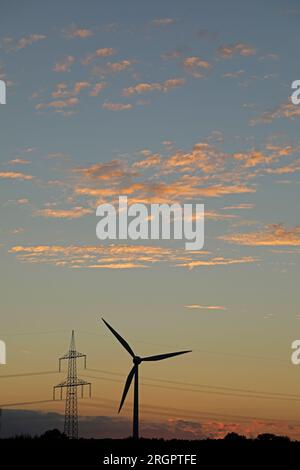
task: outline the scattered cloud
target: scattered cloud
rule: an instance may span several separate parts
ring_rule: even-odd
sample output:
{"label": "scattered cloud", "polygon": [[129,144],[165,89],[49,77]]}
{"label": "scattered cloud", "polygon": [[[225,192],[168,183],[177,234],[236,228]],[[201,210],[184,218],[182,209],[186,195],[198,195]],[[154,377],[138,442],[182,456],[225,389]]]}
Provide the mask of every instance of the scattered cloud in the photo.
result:
{"label": "scattered cloud", "polygon": [[251,203],[242,203],[238,204],[227,206],[224,207],[223,210],[250,210],[254,208],[255,208],[255,204]]}
{"label": "scattered cloud", "polygon": [[63,32],[66,38],[71,39],[77,39],[75,38],[83,39],[87,38],[93,35],[93,33],[91,29],[83,28],[79,27],[74,24],[70,25],[70,26],[63,30]]}
{"label": "scattered cloud", "polygon": [[250,125],[263,124],[270,123],[276,119],[281,118],[293,119],[300,116],[300,107],[294,105],[290,102],[282,104],[276,108],[272,110],[264,112],[262,115],[257,117],[250,120]]}
{"label": "scattered cloud", "polygon": [[142,94],[153,91],[158,91],[167,92],[177,87],[183,86],[185,83],[185,79],[179,78],[170,79],[165,81],[161,83],[156,82],[150,83],[139,83],[136,85],[126,88],[124,88],[122,94],[125,96],[130,96],[136,94]]}
{"label": "scattered cloud", "polygon": [[272,224],[265,226],[262,230],[246,233],[240,233],[234,234],[224,235],[219,238],[230,243],[241,245],[254,246],[300,246],[300,227],[297,226],[290,229],[286,229],[282,224]]}
{"label": "scattered cloud", "polygon": [[[38,112],[48,108],[52,109],[56,112],[61,112],[65,115],[67,115],[71,112],[72,113],[74,111],[70,111],[64,112],[65,108],[72,108],[79,103],[79,96],[82,91],[86,89],[91,87],[90,83],[86,81],[81,81],[79,82],[75,82],[71,88],[68,88],[67,84],[63,82],[56,85],[55,89],[51,94],[51,98],[55,98],[47,102],[41,102],[35,105],[35,108]],[[95,87],[93,90],[95,91]]]}
{"label": "scattered cloud", "polygon": [[70,72],[71,67],[74,62],[75,62],[75,58],[73,56],[69,55],[68,55],[60,62],[55,64],[53,68],[53,71],[58,72]]}
{"label": "scattered cloud", "polygon": [[31,163],[29,162],[31,161],[20,158],[16,158],[11,160],[8,162],[12,165],[27,165]]}
{"label": "scattered cloud", "polygon": [[201,267],[225,266],[254,263],[258,260],[252,257],[232,258],[215,257],[211,258],[206,256],[210,253],[206,251],[188,251],[184,249],[179,249],[163,247],[152,245],[100,244],[95,246],[87,245],[47,245],[25,246],[14,246],[8,251],[17,256],[18,260],[22,262],[37,263],[44,263],[54,265],[58,267],[98,269],[117,269],[148,268],[163,263],[168,263],[173,266],[184,267],[190,269]]}
{"label": "scattered cloud", "polygon": [[107,102],[102,105],[102,108],[107,109],[111,111],[121,111],[131,109],[133,108],[133,105],[129,103],[117,103]]}
{"label": "scattered cloud", "polygon": [[171,265],[183,266],[182,261],[190,262],[207,255],[208,251],[198,251],[190,252],[183,249],[174,249],[152,245],[100,244],[95,246],[87,245],[47,245],[25,246],[14,246],[8,251],[17,256],[18,260],[22,262],[51,264],[60,267],[98,269],[121,269],[148,268],[161,263],[171,263]]}
{"label": "scattered cloud", "polygon": [[202,266],[202,267],[207,266],[226,266],[244,264],[255,263],[260,260],[256,258],[249,256],[245,257],[237,258],[233,259],[220,257],[216,257],[208,260],[192,260],[187,262],[179,263],[178,266],[182,266],[191,269]]}
{"label": "scattered cloud", "polygon": [[29,204],[29,200],[26,198],[21,198],[16,201],[18,205],[25,205]]}
{"label": "scattered cloud", "polygon": [[188,57],[183,60],[183,66],[186,71],[196,78],[201,78],[205,77],[203,71],[207,71],[211,69],[213,67],[212,66],[208,61],[204,60],[197,56],[190,56],[192,57]]}
{"label": "scattered cloud", "polygon": [[46,39],[46,36],[41,34],[32,34],[30,35],[22,38],[17,41],[15,41],[11,38],[8,37],[4,39],[4,46],[7,51],[17,52],[34,44],[34,43],[39,42]]}
{"label": "scattered cloud", "polygon": [[116,54],[117,53],[116,49],[112,48],[106,48],[108,47],[104,48],[100,48],[98,49],[94,52],[87,55],[82,59],[82,63],[85,65],[87,65],[91,63],[94,59],[99,58],[104,58],[112,56]]}
{"label": "scattered cloud", "polygon": [[90,96],[95,96],[95,97],[99,95],[103,90],[106,86],[107,84],[104,82],[99,82],[94,85],[90,91]]}
{"label": "scattered cloud", "polygon": [[145,158],[134,163],[133,166],[137,168],[141,168],[144,169],[158,166],[161,162],[161,156],[158,154],[152,154],[152,153],[148,151],[144,151],[143,155],[144,155]]}
{"label": "scattered cloud", "polygon": [[223,45],[219,47],[217,52],[219,56],[225,59],[229,59],[236,55],[245,56],[243,57],[253,56],[257,53],[254,47],[250,45],[243,43],[239,42],[234,44],[228,45]]}
{"label": "scattered cloud", "polygon": [[115,74],[126,71],[130,70],[134,62],[133,60],[126,59],[116,62],[108,62],[104,65],[98,65],[93,67],[92,70],[92,75],[95,76],[100,77],[104,77],[107,75]]}
{"label": "scattered cloud", "polygon": [[153,20],[152,23],[157,26],[165,26],[170,25],[175,23],[175,19],[171,18],[157,18]]}
{"label": "scattered cloud", "polygon": [[85,216],[90,214],[94,212],[92,209],[77,206],[70,209],[64,209],[46,208],[39,210],[35,211],[33,215],[42,217],[47,218],[70,219],[77,219]]}
{"label": "scattered cloud", "polygon": [[196,309],[213,310],[227,310],[227,307],[223,306],[208,305],[192,304],[188,304],[190,305],[186,305],[183,307],[190,309]]}
{"label": "scattered cloud", "polygon": [[239,78],[245,73],[244,70],[240,69],[238,70],[224,73],[223,76],[225,78]]}
{"label": "scattered cloud", "polygon": [[26,174],[19,172],[4,171],[0,172],[0,178],[3,179],[22,180],[32,180],[34,176]]}
{"label": "scattered cloud", "polygon": [[125,177],[136,175],[137,173],[135,170],[128,168],[124,161],[117,159],[115,159],[108,162],[100,163],[96,163],[92,165],[85,167],[72,169],[73,173],[79,174],[85,178],[98,181],[104,180],[111,182],[112,179],[121,180]]}

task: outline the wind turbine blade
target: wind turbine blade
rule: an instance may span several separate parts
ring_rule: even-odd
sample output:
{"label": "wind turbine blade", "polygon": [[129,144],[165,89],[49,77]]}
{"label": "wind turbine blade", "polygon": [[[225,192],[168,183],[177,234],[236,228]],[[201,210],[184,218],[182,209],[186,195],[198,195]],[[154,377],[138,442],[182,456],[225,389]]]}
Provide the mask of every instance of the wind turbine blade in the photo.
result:
{"label": "wind turbine blade", "polygon": [[129,345],[112,327],[102,318],[102,319],[105,324],[118,340],[122,345],[129,353],[132,357],[135,357],[135,355],[133,351]]}
{"label": "wind turbine blade", "polygon": [[157,361],[180,355],[187,353],[192,352],[191,350],[186,350],[188,351],[182,351],[170,353],[163,354],[150,356],[144,357],[140,359],[143,361]]}
{"label": "wind turbine blade", "polygon": [[119,408],[118,413],[121,411],[123,405],[127,395],[129,389],[133,378],[136,371],[136,367],[135,364],[129,373],[125,384],[125,385]]}

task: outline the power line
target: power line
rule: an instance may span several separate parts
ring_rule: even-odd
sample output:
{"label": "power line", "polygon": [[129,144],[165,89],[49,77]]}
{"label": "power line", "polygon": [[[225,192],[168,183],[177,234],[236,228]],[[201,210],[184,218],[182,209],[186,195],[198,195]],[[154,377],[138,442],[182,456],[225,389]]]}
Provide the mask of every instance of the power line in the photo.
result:
{"label": "power line", "polygon": [[[278,399],[300,401],[299,395],[280,392],[272,392],[257,390],[245,389],[203,384],[168,380],[155,378],[146,376],[144,379],[148,381],[192,387],[208,389],[206,390],[196,390],[184,388],[172,387],[161,387],[159,388],[174,389],[181,391],[195,392],[199,391],[199,393],[211,393],[232,396],[255,398]],[[61,372],[57,371],[40,371],[38,372],[33,372],[12,374],[0,375],[0,379],[18,378],[30,376],[38,376],[58,374]],[[112,372],[100,369],[89,368],[86,370],[90,371],[115,376],[120,377],[124,377],[124,374],[119,372]],[[105,377],[85,376],[90,378],[102,380],[114,381]],[[142,385],[151,386],[151,384],[144,383]],[[233,393],[226,393],[224,392],[235,392]],[[216,392],[220,390],[220,394]],[[121,382],[115,380],[115,382]]]}
{"label": "power line", "polygon": [[[270,356],[253,355],[244,353],[238,353],[222,351],[213,351],[202,349],[198,349],[198,346],[194,347],[189,345],[194,353],[206,354],[213,355],[218,355],[230,357],[238,357],[248,359],[270,361],[279,362],[284,364],[289,363],[289,360]],[[155,343],[143,340],[133,338],[129,338],[130,341],[134,341],[136,343],[147,344],[153,346],[171,348],[177,348],[181,346],[176,345],[172,345],[164,343],[165,344],[159,343]],[[81,331],[81,333],[91,335],[95,335],[99,337],[100,334],[105,340],[107,338],[104,334],[86,331]]]}
{"label": "power line", "polygon": [[58,374],[61,372],[57,371],[41,371],[39,372],[34,372],[22,373],[12,374],[0,375],[0,379],[15,378],[31,376],[38,376],[45,375]]}
{"label": "power line", "polygon": [[[207,416],[214,419],[222,417],[229,419],[233,419],[247,421],[252,420],[265,421],[269,421],[274,422],[274,421],[286,423],[287,422],[295,424],[300,425],[300,421],[298,420],[289,419],[287,420],[279,418],[271,418],[252,416],[239,415],[222,413],[212,412],[206,412],[190,410],[168,407],[144,404],[141,408],[144,410],[142,411],[155,414],[160,414],[164,411],[169,413],[181,413],[185,416],[189,415],[193,417],[196,415]],[[114,407],[118,405],[118,401],[98,397],[94,397],[93,401],[97,401],[97,400],[111,403]],[[87,403],[87,406],[98,406],[94,403]],[[131,405],[130,401],[128,405]]]}
{"label": "power line", "polygon": [[0,404],[1,409],[2,408],[4,408],[16,406],[24,406],[37,404],[44,403],[53,403],[53,400],[35,400],[37,401],[19,402],[12,403]]}
{"label": "power line", "polygon": [[[262,395],[247,394],[223,392],[219,391],[209,390],[205,390],[185,388],[173,387],[162,385],[157,385],[141,382],[142,386],[152,387],[169,390],[174,390],[186,392],[210,394],[218,395],[223,396],[228,396],[244,398],[264,399],[271,400],[281,400],[296,401],[300,401],[300,398],[281,397]],[[88,375],[84,375],[84,377],[92,379],[108,381],[112,382],[123,383],[123,381],[115,379],[111,379],[106,377],[100,377]]]}
{"label": "power line", "polygon": [[[145,380],[163,383],[195,387],[202,388],[221,390],[244,393],[254,394],[283,397],[290,398],[300,399],[299,395],[293,394],[284,393],[276,392],[271,392],[255,390],[236,388],[203,384],[177,381],[161,379],[153,378],[145,376]],[[117,376],[124,377],[124,374],[120,373],[91,368],[86,369],[90,371],[102,373]]]}
{"label": "power line", "polygon": [[[180,385],[184,385],[198,387],[218,389],[232,391],[250,393],[266,394],[271,395],[275,395],[284,396],[292,398],[299,398],[299,395],[295,395],[286,393],[270,392],[254,390],[234,388],[228,387],[218,386],[203,384],[184,382],[168,380],[163,379],[151,378],[146,376],[145,379],[147,380],[165,383]],[[86,369],[90,371],[102,373],[117,376],[123,377],[125,374],[120,373],[97,369],[91,368]]]}

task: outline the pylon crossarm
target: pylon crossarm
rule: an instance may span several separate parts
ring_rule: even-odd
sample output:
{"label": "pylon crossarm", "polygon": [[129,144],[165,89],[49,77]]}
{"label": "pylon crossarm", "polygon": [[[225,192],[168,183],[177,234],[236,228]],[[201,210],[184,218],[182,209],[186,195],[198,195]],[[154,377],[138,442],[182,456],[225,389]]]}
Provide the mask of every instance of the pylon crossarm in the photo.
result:
{"label": "pylon crossarm", "polygon": [[67,379],[67,380],[64,381],[56,385],[54,388],[63,387],[68,387],[90,385],[90,382],[84,381],[86,380],[79,379],[71,381]]}
{"label": "pylon crossarm", "polygon": [[86,355],[82,353],[75,351],[71,351],[67,353],[59,358],[59,360],[61,360],[75,358],[83,357],[86,358]]}

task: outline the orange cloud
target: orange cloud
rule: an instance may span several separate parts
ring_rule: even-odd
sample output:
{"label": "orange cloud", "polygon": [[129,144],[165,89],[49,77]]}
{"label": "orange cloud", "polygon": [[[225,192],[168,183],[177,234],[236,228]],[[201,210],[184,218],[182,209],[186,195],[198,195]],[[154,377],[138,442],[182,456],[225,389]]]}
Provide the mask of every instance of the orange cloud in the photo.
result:
{"label": "orange cloud", "polygon": [[82,90],[88,88],[90,85],[90,83],[86,81],[81,81],[83,82],[77,82],[75,83],[73,91],[75,95],[79,94]]}
{"label": "orange cloud", "polygon": [[162,83],[140,83],[134,86],[128,87],[129,88],[124,88],[122,94],[125,96],[130,96],[136,94],[142,94],[153,91],[158,91],[167,92],[174,88],[179,87],[184,85],[185,80],[180,78],[176,78],[167,80]]}
{"label": "orange cloud", "polygon": [[74,24],[64,30],[63,31],[65,35],[68,39],[73,39],[78,38],[83,39],[92,36],[93,32],[89,29],[77,27],[78,26],[74,25]]}
{"label": "orange cloud", "polygon": [[22,262],[51,264],[59,267],[78,268],[101,269],[118,269],[141,268],[150,267],[162,263],[168,263],[174,266],[184,262],[189,263],[209,254],[207,251],[199,251],[189,252],[183,249],[177,249],[150,245],[101,244],[97,245],[69,245],[65,246],[59,245],[14,246],[8,251],[17,256],[17,259]]}
{"label": "orange cloud", "polygon": [[258,261],[258,259],[250,256],[246,257],[245,257],[234,259],[226,259],[222,257],[216,257],[209,260],[202,260],[190,261],[178,264],[177,266],[182,266],[191,269],[202,266],[226,266],[240,264],[250,263],[254,263]]}
{"label": "orange cloud", "polygon": [[62,62],[54,64],[53,71],[58,72],[69,72],[70,70],[71,65],[75,62],[75,58],[73,56],[69,55],[70,56],[66,56]]}
{"label": "orange cloud", "polygon": [[102,66],[102,65],[97,66],[93,67],[92,72],[93,75],[103,77],[110,74],[115,74],[128,70],[134,64],[133,60],[126,59],[118,62],[109,62]]}
{"label": "orange cloud", "polygon": [[[133,245],[115,243],[113,244],[85,245],[58,245],[14,246],[8,251],[17,256],[18,260],[22,262],[51,264],[59,267],[101,269],[122,269],[151,267],[161,263],[167,263],[173,266],[189,268],[237,265],[247,263],[253,263],[258,260],[252,257],[232,258],[215,257],[209,258],[209,252],[204,250],[196,251],[187,251],[183,249],[170,248],[153,245]],[[224,307],[208,306],[211,310]],[[199,306],[199,308],[207,308],[204,306]]]}
{"label": "orange cloud", "polygon": [[255,204],[249,203],[242,203],[238,204],[229,206],[226,206],[222,209],[225,210],[249,210],[255,208]]}
{"label": "orange cloud", "polygon": [[289,230],[288,230],[281,224],[272,224],[267,226],[261,230],[248,233],[242,233],[225,235],[220,237],[219,238],[230,243],[241,245],[254,246],[300,246],[300,227],[295,227]]}
{"label": "orange cloud", "polygon": [[290,102],[284,103],[279,106],[273,110],[264,112],[262,115],[257,117],[250,120],[250,125],[262,124],[269,123],[276,119],[281,118],[293,119],[300,116],[300,107],[295,105]]}
{"label": "orange cloud", "polygon": [[73,107],[79,103],[78,95],[80,94],[82,90],[89,88],[91,86],[89,82],[86,81],[76,82],[70,90],[65,83],[61,83],[57,84],[54,90],[51,94],[52,98],[56,98],[55,99],[46,103],[42,102],[36,104],[35,109],[39,111],[49,108],[53,109],[57,112],[61,112],[65,115],[69,115],[73,111],[63,111],[64,107],[65,108]]}
{"label": "orange cloud", "polygon": [[126,166],[124,162],[120,160],[116,159],[108,162],[102,163],[97,163],[93,165],[87,167],[79,168],[74,169],[73,172],[81,175],[88,179],[97,180],[102,180],[121,179],[127,176],[137,174],[137,172],[132,170]]}
{"label": "orange cloud", "polygon": [[212,67],[210,63],[208,61],[204,60],[197,56],[190,56],[192,57],[188,57],[183,60],[183,66],[185,69],[187,71],[197,78],[202,78],[204,77],[203,70],[210,70]]}
{"label": "orange cloud", "polygon": [[31,163],[29,162],[31,161],[27,160],[21,158],[18,158],[11,160],[8,162],[12,165],[26,165]]}
{"label": "orange cloud", "polygon": [[91,209],[86,208],[78,206],[70,209],[65,209],[61,210],[59,209],[47,208],[39,210],[34,213],[35,216],[39,216],[47,218],[73,219],[77,219],[87,215],[93,212],[95,212]]}
{"label": "orange cloud", "polygon": [[219,47],[218,50],[218,55],[223,58],[226,59],[231,58],[236,54],[238,55],[247,57],[248,56],[252,56],[256,54],[256,52],[255,48],[247,44],[243,43],[234,43],[236,44],[228,45],[224,45]]}
{"label": "orange cloud", "polygon": [[14,44],[13,40],[9,37],[7,42],[6,40],[6,45],[9,51],[14,51],[16,52],[29,46],[30,46],[35,43],[46,39],[46,36],[41,34],[31,34],[30,36],[24,37],[19,40]]}
{"label": "orange cloud", "polygon": [[98,58],[109,57],[114,55],[118,52],[113,48],[102,48],[98,49],[93,53],[87,55],[82,61],[83,64],[86,65],[90,64],[94,59]]}
{"label": "orange cloud", "polygon": [[[265,150],[251,150],[232,153],[226,153],[206,142],[198,142],[188,151],[176,150],[173,145],[168,144],[165,150],[171,153],[167,156],[144,149],[138,153],[143,157],[133,162],[124,159],[101,163],[96,163],[85,168],[70,170],[87,179],[83,184],[80,180],[74,190],[75,194],[89,196],[102,199],[114,197],[120,194],[132,195],[131,202],[152,203],[167,203],[187,201],[207,197],[221,197],[232,194],[250,194],[256,192],[256,185],[250,182],[259,175],[268,174],[284,174],[298,171],[299,167],[297,160],[290,163],[290,158],[298,149],[290,145],[267,145]],[[209,210],[208,216],[218,221],[235,215],[227,215]],[[241,205],[234,204],[228,208],[237,209],[249,209],[254,206],[247,204]],[[100,187],[95,185],[98,181],[102,182]],[[289,159],[284,165],[280,161]],[[113,108],[110,104],[106,104],[107,108]]]}
{"label": "orange cloud", "polygon": [[70,107],[75,105],[79,102],[78,98],[73,97],[65,100],[62,100],[52,101],[47,104],[47,107],[52,108],[61,108]]}
{"label": "orange cloud", "polygon": [[96,83],[91,90],[89,94],[91,95],[89,96],[98,96],[100,92],[102,92],[105,87],[106,87],[106,83],[104,82],[100,82],[102,83]]}
{"label": "orange cloud", "polygon": [[154,167],[159,165],[161,161],[161,158],[159,154],[151,154],[151,152],[148,154],[147,154],[145,159],[141,160],[138,161],[133,164],[134,167],[141,168],[145,169],[146,168]]}
{"label": "orange cloud", "polygon": [[21,198],[16,201],[17,203],[17,204],[21,205],[25,205],[29,203],[29,200],[26,198]]}
{"label": "orange cloud", "polygon": [[0,172],[0,178],[4,179],[8,179],[25,180],[29,180],[33,179],[33,177],[32,175],[28,175],[20,172],[14,172],[6,171],[4,172]]}

